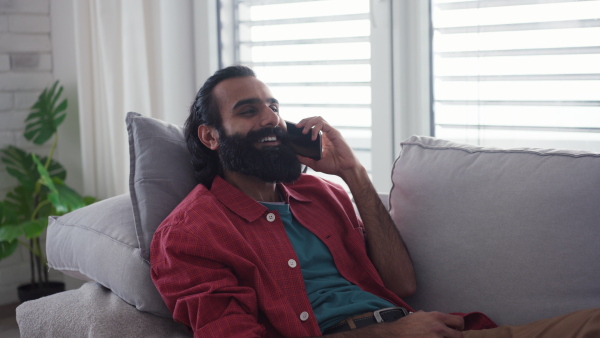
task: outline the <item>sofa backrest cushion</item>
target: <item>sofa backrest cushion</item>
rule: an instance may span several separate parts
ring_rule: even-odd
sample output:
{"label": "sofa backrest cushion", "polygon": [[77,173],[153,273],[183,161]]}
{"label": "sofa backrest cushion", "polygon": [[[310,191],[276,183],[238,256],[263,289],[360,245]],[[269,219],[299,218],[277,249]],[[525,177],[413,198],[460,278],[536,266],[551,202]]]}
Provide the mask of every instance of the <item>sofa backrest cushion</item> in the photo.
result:
{"label": "sofa backrest cushion", "polygon": [[417,274],[417,293],[406,301],[417,309],[456,312],[483,311],[499,324],[520,324],[577,310],[600,306],[600,154],[577,151],[533,149],[498,149],[458,144],[434,138],[414,136],[402,143],[402,151],[394,166],[392,174],[393,186],[390,193],[390,212],[409,249]]}
{"label": "sofa backrest cushion", "polygon": [[196,185],[191,157],[184,140],[182,127],[159,120],[142,116],[141,114],[130,112],[126,118],[127,129],[129,137],[130,169],[130,178],[129,182],[135,222],[135,228],[139,242],[140,252],[143,258],[148,261],[150,256],[150,244],[154,233],[158,226]]}

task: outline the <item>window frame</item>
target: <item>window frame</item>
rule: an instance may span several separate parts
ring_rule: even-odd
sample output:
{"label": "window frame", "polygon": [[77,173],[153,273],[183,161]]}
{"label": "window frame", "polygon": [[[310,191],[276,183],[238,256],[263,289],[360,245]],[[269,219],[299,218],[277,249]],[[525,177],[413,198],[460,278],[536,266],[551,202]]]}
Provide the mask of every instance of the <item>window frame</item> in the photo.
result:
{"label": "window frame", "polygon": [[374,23],[372,27],[372,100],[373,122],[372,150],[373,162],[378,164],[373,166],[373,184],[378,191],[389,191],[391,187],[391,171],[395,161],[401,152],[401,142],[414,135],[432,136],[434,126],[431,105],[432,96],[431,87],[431,26],[429,1],[416,0],[394,1],[373,1],[371,6]]}

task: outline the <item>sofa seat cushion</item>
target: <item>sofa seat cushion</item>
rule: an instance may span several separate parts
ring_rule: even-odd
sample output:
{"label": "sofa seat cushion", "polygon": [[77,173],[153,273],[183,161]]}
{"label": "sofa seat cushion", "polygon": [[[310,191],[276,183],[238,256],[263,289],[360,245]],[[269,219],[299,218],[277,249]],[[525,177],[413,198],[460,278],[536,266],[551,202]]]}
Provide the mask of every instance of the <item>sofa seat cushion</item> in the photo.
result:
{"label": "sofa seat cushion", "polygon": [[458,144],[434,138],[415,136],[402,143],[402,152],[392,170],[393,187],[390,193],[390,212],[408,247],[416,269],[418,290],[407,302],[417,309],[456,312],[483,311],[499,324],[521,324],[578,310],[600,306],[600,154],[576,151],[533,149],[498,149]]}

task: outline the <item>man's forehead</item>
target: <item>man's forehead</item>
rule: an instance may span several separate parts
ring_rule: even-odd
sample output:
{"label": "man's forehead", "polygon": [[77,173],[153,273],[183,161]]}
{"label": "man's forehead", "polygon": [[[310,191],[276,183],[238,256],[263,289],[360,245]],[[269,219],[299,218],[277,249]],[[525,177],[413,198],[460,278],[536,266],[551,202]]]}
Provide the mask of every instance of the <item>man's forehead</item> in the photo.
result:
{"label": "man's forehead", "polygon": [[268,87],[261,81],[254,77],[238,77],[224,80],[217,85],[214,90],[214,93],[219,102],[221,107],[231,109],[239,102],[243,100],[258,99],[266,101],[271,101],[273,97]]}

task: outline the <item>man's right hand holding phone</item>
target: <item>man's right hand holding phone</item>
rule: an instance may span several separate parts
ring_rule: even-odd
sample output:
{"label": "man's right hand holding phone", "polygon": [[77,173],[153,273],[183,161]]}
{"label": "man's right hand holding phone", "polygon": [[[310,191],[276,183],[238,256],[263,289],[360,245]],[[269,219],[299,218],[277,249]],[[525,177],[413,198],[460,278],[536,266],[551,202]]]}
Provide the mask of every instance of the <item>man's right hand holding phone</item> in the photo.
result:
{"label": "man's right hand holding phone", "polygon": [[314,141],[318,136],[319,132],[323,132],[322,139],[322,159],[318,161],[304,157],[300,157],[300,162],[308,166],[313,170],[338,176],[345,180],[350,178],[352,174],[356,174],[356,170],[364,170],[356,156],[339,131],[330,125],[322,118],[322,117],[318,116],[303,119],[295,125],[303,129],[303,134],[311,134]]}

